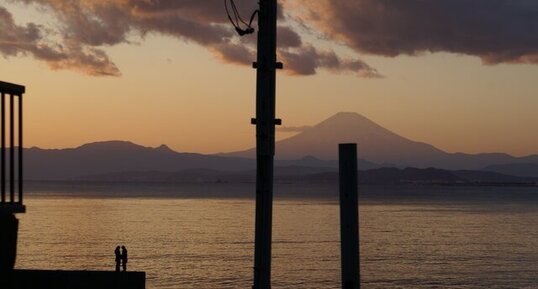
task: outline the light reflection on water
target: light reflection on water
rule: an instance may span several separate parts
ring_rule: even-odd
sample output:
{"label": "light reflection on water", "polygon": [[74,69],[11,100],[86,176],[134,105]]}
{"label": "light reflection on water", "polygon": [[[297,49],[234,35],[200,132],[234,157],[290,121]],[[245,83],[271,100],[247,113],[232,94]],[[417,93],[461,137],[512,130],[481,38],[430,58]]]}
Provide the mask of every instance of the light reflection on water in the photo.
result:
{"label": "light reflection on water", "polygon": [[[249,199],[181,198],[118,198],[79,195],[75,198],[63,195],[31,194],[27,199],[28,213],[19,216],[21,222],[17,268],[114,270],[114,246],[126,244],[130,254],[129,270],[147,271],[147,288],[251,288],[252,270],[254,215],[254,201]],[[538,280],[538,208],[534,199],[528,202],[491,202],[486,205],[446,200],[441,203],[367,201],[360,208],[362,288],[537,288]],[[274,211],[273,256],[273,288],[340,288],[340,276],[338,203],[333,199],[280,199],[275,200]]]}

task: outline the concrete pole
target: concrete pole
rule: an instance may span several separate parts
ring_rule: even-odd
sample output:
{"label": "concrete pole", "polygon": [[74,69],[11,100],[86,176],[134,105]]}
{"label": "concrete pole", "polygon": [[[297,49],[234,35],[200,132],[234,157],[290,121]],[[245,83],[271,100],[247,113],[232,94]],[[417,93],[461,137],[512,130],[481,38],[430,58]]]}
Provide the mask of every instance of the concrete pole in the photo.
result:
{"label": "concrete pole", "polygon": [[359,249],[358,212],[358,195],[357,144],[339,144],[339,172],[340,194],[340,218],[341,240],[342,289],[360,289],[360,272]]}
{"label": "concrete pole", "polygon": [[258,26],[258,51],[256,67],[257,71],[256,104],[256,141],[257,163],[256,190],[256,214],[255,237],[254,276],[253,289],[271,289],[271,258],[272,224],[273,188],[273,168],[275,148],[275,96],[276,74],[276,33],[277,11],[277,0],[259,0]]}

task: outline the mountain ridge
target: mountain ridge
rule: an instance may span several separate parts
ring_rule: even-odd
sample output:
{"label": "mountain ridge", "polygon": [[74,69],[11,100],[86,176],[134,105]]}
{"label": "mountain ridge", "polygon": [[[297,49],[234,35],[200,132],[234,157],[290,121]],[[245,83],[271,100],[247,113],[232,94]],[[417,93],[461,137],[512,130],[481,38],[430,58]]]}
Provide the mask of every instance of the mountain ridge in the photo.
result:
{"label": "mountain ridge", "polygon": [[[85,144],[74,148],[58,149],[42,149],[35,147],[24,149],[24,156],[25,178],[31,180],[61,180],[72,179],[86,175],[131,171],[165,171],[172,172],[181,170],[194,169],[212,170],[232,172],[250,170],[256,167],[255,160],[236,157],[226,157],[193,153],[177,152],[164,145],[156,147],[145,147],[129,141],[105,141]],[[275,165],[312,167],[317,168],[322,167],[337,168],[339,164],[335,161],[326,161],[317,159],[312,156],[294,160],[275,161]],[[377,166],[369,162],[359,160],[359,168],[372,168]]]}
{"label": "mountain ridge", "polygon": [[[294,166],[318,168],[338,168],[338,143],[349,142],[358,143],[358,169],[372,169],[388,166],[401,168],[414,167],[423,169],[431,167],[452,170],[485,170],[521,176],[538,177],[538,155],[523,157],[516,157],[503,153],[468,154],[462,153],[448,153],[422,142],[417,142],[398,135],[357,113],[338,113],[301,133],[278,142],[275,166]],[[70,179],[85,175],[102,174],[125,171],[176,171],[188,169],[205,169],[221,171],[243,171],[255,168],[254,149],[215,155],[185,152],[176,152],[166,145],[151,147],[142,146],[129,141],[114,140],[88,143],[74,148],[58,149],[42,149],[35,147],[24,149],[25,175],[27,179]],[[532,174],[524,174],[514,169],[519,164],[532,164],[526,166]]]}
{"label": "mountain ridge", "polygon": [[[401,167],[415,167],[422,168],[435,167],[447,169],[480,169],[494,164],[526,162],[538,162],[538,155],[533,155],[522,157],[515,157],[505,153],[483,153],[479,154],[449,153],[423,142],[414,141],[399,135],[381,126],[360,114],[352,112],[340,112],[292,137],[276,142],[276,159],[296,159],[306,155],[311,155],[319,159],[332,160],[337,159],[337,144],[345,142],[353,142],[358,144],[358,153],[359,157],[377,164],[390,164]],[[253,158],[256,150],[252,149],[222,154],[218,154],[224,156],[231,156],[247,158]]]}

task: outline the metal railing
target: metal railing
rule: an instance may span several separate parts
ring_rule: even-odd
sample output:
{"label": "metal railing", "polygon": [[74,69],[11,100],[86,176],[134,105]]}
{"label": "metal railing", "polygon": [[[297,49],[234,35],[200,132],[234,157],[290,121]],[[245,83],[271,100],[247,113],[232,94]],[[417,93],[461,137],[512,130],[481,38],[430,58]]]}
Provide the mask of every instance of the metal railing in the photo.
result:
{"label": "metal railing", "polygon": [[[1,161],[0,182],[1,188],[0,213],[21,213],[25,211],[23,203],[23,112],[23,95],[25,92],[25,87],[20,85],[13,84],[0,81],[0,85],[1,105],[0,109],[1,127],[0,126],[1,146],[0,157]],[[9,145],[5,142],[9,139]],[[17,102],[17,110],[15,107]],[[5,125],[9,123],[9,127]]]}

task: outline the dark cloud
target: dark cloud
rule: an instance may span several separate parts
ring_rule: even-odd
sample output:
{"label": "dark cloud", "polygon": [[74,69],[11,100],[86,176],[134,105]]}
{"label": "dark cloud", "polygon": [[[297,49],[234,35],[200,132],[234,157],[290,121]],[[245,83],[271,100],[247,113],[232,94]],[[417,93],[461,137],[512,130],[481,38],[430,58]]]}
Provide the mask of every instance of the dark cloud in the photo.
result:
{"label": "dark cloud", "polygon": [[[35,47],[13,52],[14,48],[4,43],[0,43],[0,51],[3,55],[12,56],[19,54],[33,54],[36,58],[47,61],[54,69],[74,69],[94,75],[118,75],[119,71],[104,52],[103,47],[130,42],[129,37],[143,36],[148,33],[154,33],[167,35],[203,46],[211,51],[220,59],[226,62],[243,65],[250,65],[255,59],[256,37],[252,35],[240,39],[228,22],[222,0],[42,0],[11,0],[11,2],[38,6],[40,10],[57,19],[58,27],[50,27],[46,30],[31,24],[13,32],[19,40],[29,38]],[[279,55],[283,58],[286,67],[285,71],[291,74],[313,74],[320,68],[326,68],[332,71],[355,71],[361,76],[370,76],[369,66],[358,60],[343,60],[333,53],[319,51],[310,44],[304,42],[300,35],[290,26],[286,24],[286,17],[279,8],[279,17],[281,24],[278,30]],[[257,1],[243,0],[235,0],[243,18],[248,21],[257,7]],[[42,44],[47,42],[60,44],[54,46]],[[53,63],[51,58],[58,58]]]}
{"label": "dark cloud", "polygon": [[447,52],[470,55],[480,57],[486,64],[509,63],[538,63],[538,2],[534,0],[401,0],[397,1],[383,0],[341,0],[337,1],[321,0],[286,0],[288,7],[302,7],[294,12],[301,20],[312,25],[323,32],[329,38],[340,41],[360,52],[394,57],[401,54],[414,55],[424,52]]}
{"label": "dark cloud", "polygon": [[377,78],[382,76],[377,71],[377,70],[360,60],[342,59],[332,51],[321,51],[312,46],[303,46],[299,48],[291,50],[279,50],[279,56],[286,65],[285,68],[290,70],[292,73],[300,75],[312,75],[316,73],[319,68],[326,69],[335,72],[353,72],[358,74],[363,77]]}
{"label": "dark cloud", "polygon": [[287,26],[279,26],[277,32],[277,43],[280,48],[298,47],[302,45],[302,41],[300,35],[291,28]]}
{"label": "dark cloud", "polygon": [[32,23],[25,26],[18,26],[16,25],[12,16],[4,7],[0,7],[0,53],[7,56],[14,56],[20,53],[26,52],[29,50],[35,49],[36,43],[41,37],[40,27]]}
{"label": "dark cloud", "polygon": [[206,23],[196,22],[191,19],[185,18],[180,15],[172,15],[168,14],[157,17],[141,17],[136,19],[136,25],[140,30],[157,32],[174,36],[206,46],[216,45],[228,41],[233,35],[232,30],[228,27],[213,25],[209,25]]}
{"label": "dark cloud", "polygon": [[[309,28],[314,36],[321,31],[326,39],[338,42],[359,52],[393,57],[401,54],[416,55],[425,52],[447,52],[478,56],[486,64],[509,63],[538,63],[538,5],[536,0],[374,0],[282,0],[284,10],[279,8],[278,53],[288,73],[300,75],[311,75],[322,69],[334,72],[351,72],[363,77],[378,77],[380,73],[358,58],[345,59],[333,51],[321,48],[306,40],[297,33],[297,29]],[[22,26],[16,25],[10,13],[0,6],[0,54],[5,56],[30,55],[47,62],[54,69],[73,69],[94,75],[119,75],[119,70],[104,52],[105,47],[130,42],[129,38],[152,33],[167,35],[206,47],[224,62],[248,65],[254,60],[256,41],[255,34],[239,39],[227,21],[222,0],[12,0],[11,2],[39,6],[40,10],[57,20],[58,26],[44,28],[32,23]],[[257,1],[245,0],[236,0],[241,14],[247,21],[257,6]]]}
{"label": "dark cloud", "polygon": [[228,43],[224,43],[213,47],[213,51],[222,61],[238,64],[247,65],[251,65],[253,61],[256,57],[254,51],[246,46],[238,44]]}
{"label": "dark cloud", "polygon": [[0,55],[9,56],[26,55],[30,55],[37,59],[46,62],[53,69],[70,69],[77,70],[92,75],[120,75],[120,72],[103,51],[95,48],[87,47],[82,47],[75,41],[64,40],[64,45],[52,44],[44,38],[44,30],[41,26],[31,23],[24,26],[20,26],[15,23],[11,14],[4,8],[0,6]]}

